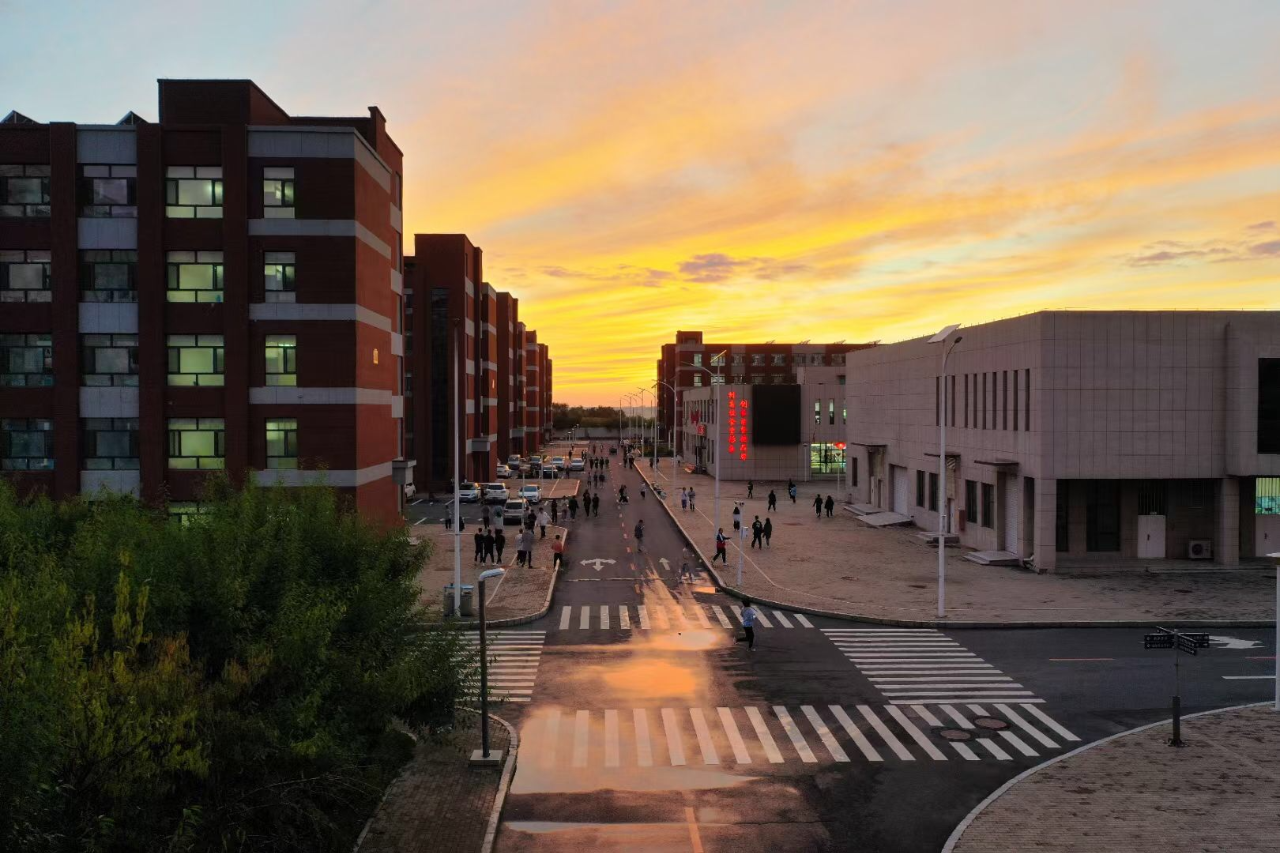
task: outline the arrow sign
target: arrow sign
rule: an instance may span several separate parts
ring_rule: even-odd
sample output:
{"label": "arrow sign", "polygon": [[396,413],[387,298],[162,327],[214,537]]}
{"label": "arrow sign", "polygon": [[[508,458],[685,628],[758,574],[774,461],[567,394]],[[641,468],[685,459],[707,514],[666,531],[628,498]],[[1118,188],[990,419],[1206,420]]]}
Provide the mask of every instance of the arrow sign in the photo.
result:
{"label": "arrow sign", "polygon": [[601,570],[602,566],[607,564],[611,565],[615,563],[615,559],[595,558],[593,559],[585,559],[580,561],[580,565],[592,565],[594,569],[598,572]]}
{"label": "arrow sign", "polygon": [[667,558],[660,558],[659,561],[665,571],[670,571],[670,566],[669,562]]}
{"label": "arrow sign", "polygon": [[1209,638],[1210,642],[1226,649],[1250,649],[1262,646],[1261,642],[1232,637],[1211,635]]}

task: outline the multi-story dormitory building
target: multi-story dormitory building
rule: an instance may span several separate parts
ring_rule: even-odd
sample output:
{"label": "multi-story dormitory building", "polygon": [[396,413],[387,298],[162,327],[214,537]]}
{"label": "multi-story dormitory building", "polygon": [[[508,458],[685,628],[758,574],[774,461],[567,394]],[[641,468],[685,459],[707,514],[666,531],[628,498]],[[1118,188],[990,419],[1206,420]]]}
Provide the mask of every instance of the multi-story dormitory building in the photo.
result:
{"label": "multi-story dormitory building", "polygon": [[[420,302],[417,318],[403,296],[402,156],[376,106],[360,117],[291,117],[250,81],[160,81],[157,122],[130,113],[113,126],[37,122],[13,111],[0,124],[0,472],[20,488],[64,497],[106,489],[133,493],[181,511],[194,506],[211,471],[287,485],[322,479],[349,494],[359,509],[390,523],[399,519],[407,485],[449,478],[431,467],[431,423],[448,423],[447,364],[431,357],[433,336],[418,328],[419,350],[407,352],[406,325],[467,317],[468,353],[459,372],[469,379],[459,405],[468,413],[466,457],[475,476],[490,473],[498,456],[537,447],[543,425],[524,409],[527,353],[514,299],[480,283],[479,252],[461,237],[455,252],[475,263]],[[404,395],[416,391],[423,410],[408,413],[421,432],[406,437]]]}
{"label": "multi-story dormitory building", "polygon": [[[538,344],[536,333],[519,320],[519,299],[484,282],[482,250],[461,234],[415,235],[414,255],[406,260],[407,453],[415,462],[413,481],[417,490],[425,494],[445,490],[453,477],[455,449],[463,479],[486,481],[494,478],[496,465],[514,454],[527,455],[539,451],[551,426],[541,415],[550,410],[550,365],[545,344]],[[454,383],[456,378],[459,434],[454,435]]]}

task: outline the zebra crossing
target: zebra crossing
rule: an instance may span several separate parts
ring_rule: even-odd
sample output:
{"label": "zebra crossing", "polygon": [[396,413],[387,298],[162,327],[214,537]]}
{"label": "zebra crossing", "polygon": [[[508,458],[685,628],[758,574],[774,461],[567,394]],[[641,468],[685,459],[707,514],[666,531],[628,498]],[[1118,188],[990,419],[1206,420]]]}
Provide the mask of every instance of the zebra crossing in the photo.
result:
{"label": "zebra crossing", "polygon": [[[674,602],[667,604],[561,606],[558,626],[560,630],[649,630],[690,629],[695,627],[732,629],[742,624],[741,607],[737,605],[722,606],[701,604],[694,602]],[[810,629],[815,627],[803,614],[773,610],[757,607],[756,628]]]}
{"label": "zebra crossing", "polygon": [[[488,631],[486,645],[488,661],[488,681],[491,701],[521,702],[526,703],[531,700],[545,640],[545,632],[526,630],[504,631]],[[473,649],[478,648],[479,636],[476,632],[463,635],[463,641]],[[479,684],[477,675],[473,690],[463,694],[466,699],[477,699]]]}
{"label": "zebra crossing", "polygon": [[821,630],[871,683],[885,695],[892,705],[944,705],[973,702],[1019,703],[1029,706],[1044,703],[1032,692],[937,629],[887,628],[881,629],[841,628]]}
{"label": "zebra crossing", "polygon": [[900,706],[896,705],[814,706],[676,707],[562,711],[555,707],[530,720],[521,736],[522,761],[532,760],[545,769],[571,767],[617,769],[686,766],[812,764],[901,761],[1014,761],[1019,757],[1034,758],[1080,739],[1034,704],[997,702],[988,706],[974,703]]}

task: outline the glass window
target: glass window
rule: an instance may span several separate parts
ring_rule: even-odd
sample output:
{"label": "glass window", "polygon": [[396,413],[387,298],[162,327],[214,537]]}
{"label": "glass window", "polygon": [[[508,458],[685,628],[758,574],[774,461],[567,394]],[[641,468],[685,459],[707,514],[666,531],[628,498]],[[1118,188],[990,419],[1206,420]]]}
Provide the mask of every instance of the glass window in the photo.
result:
{"label": "glass window", "polygon": [[1258,477],[1255,481],[1255,515],[1280,515],[1280,477]]}
{"label": "glass window", "polygon": [[703,366],[703,353],[696,353],[692,355],[692,364],[696,366]]}
{"label": "glass window", "polygon": [[751,361],[752,366],[765,366],[765,354],[752,354]]}
{"label": "glass window", "polygon": [[87,418],[82,420],[83,434],[84,470],[137,470],[139,466],[138,441],[138,418]]}
{"label": "glass window", "polygon": [[771,380],[772,384],[778,385],[779,384],[784,384],[786,379],[786,374],[773,374]]}
{"label": "glass window", "polygon": [[845,467],[845,456],[842,450],[838,448],[832,443],[816,443],[810,444],[811,470],[811,475],[815,477],[828,476],[839,476]]}
{"label": "glass window", "polygon": [[981,492],[982,500],[981,504],[982,514],[981,523],[983,527],[990,528],[994,528],[995,521],[994,504],[995,504],[994,497],[995,490],[994,485],[986,483],[981,483]]}
{"label": "glass window", "polygon": [[223,335],[168,335],[167,340],[168,386],[223,386],[225,381],[224,340]]}
{"label": "glass window", "polygon": [[847,424],[847,404],[842,404],[842,424]]}
{"label": "glass window", "polygon": [[732,365],[737,366],[743,366],[745,363],[745,356],[741,354],[732,356]]}
{"label": "glass window", "polygon": [[786,366],[786,358],[785,354],[775,353],[771,355],[771,362],[772,366]]}
{"label": "glass window", "polygon": [[710,362],[710,366],[715,367],[719,366],[721,367],[725,365],[724,353],[712,355]]}
{"label": "glass window", "polygon": [[1258,399],[1256,425],[1257,429],[1257,453],[1262,454],[1273,454],[1280,453],[1280,358],[1259,358],[1258,363]]}
{"label": "glass window", "polygon": [[267,469],[296,469],[298,465],[297,439],[298,429],[296,419],[267,419],[266,424]]}
{"label": "glass window", "polygon": [[198,502],[169,502],[167,509],[169,521],[174,522],[183,526],[196,523],[200,518],[203,508]]}
{"label": "glass window", "polygon": [[965,519],[967,523],[973,524],[977,524],[979,517],[978,494],[977,481],[965,480]]}
{"label": "glass window", "polygon": [[195,218],[222,219],[223,190],[221,166],[169,166],[166,171],[166,216],[170,218]]}
{"label": "glass window", "polygon": [[938,512],[939,502],[939,479],[937,473],[929,472],[929,511]]}
{"label": "glass window", "polygon": [[168,420],[168,467],[174,469],[217,470],[224,468],[225,458],[224,420],[220,418],[173,418]]}
{"label": "glass window", "polygon": [[47,334],[0,334],[0,387],[40,387],[53,385],[53,350],[51,336]]}
{"label": "glass window", "polygon": [[725,384],[725,377],[721,374],[712,374],[711,377],[711,385],[721,385]]}
{"label": "glass window", "polygon": [[810,355],[810,365],[822,365],[824,362],[824,356],[819,353],[814,353]]}
{"label": "glass window", "polygon": [[0,302],[23,302],[46,303],[52,301],[50,270],[51,253],[47,251],[0,250]]}
{"label": "glass window", "polygon": [[297,386],[296,343],[296,335],[268,335],[265,343],[266,363],[266,386]]}
{"label": "glass window", "polygon": [[921,470],[916,470],[916,506],[922,508],[925,506],[925,472]]}
{"label": "glass window", "polygon": [[693,387],[702,387],[703,383],[703,376],[700,372],[693,375]]}
{"label": "glass window", "polygon": [[264,201],[264,218],[294,218],[294,169],[290,167],[265,167],[263,187]]}
{"label": "glass window", "polygon": [[846,364],[846,355],[843,353],[837,353],[832,355],[832,364],[838,366]]}
{"label": "glass window", "polygon": [[80,252],[81,300],[85,302],[137,302],[136,282],[137,252],[133,250],[85,250]]}
{"label": "glass window", "polygon": [[0,470],[54,470],[52,421],[48,419],[32,418],[0,419]]}
{"label": "glass window", "polygon": [[1086,506],[1086,549],[1091,552],[1112,552],[1120,550],[1120,510],[1119,483],[1115,480],[1089,480],[1085,482]]}
{"label": "glass window", "polygon": [[174,251],[166,253],[167,269],[167,301],[190,303],[221,303],[223,299],[224,282],[223,253],[219,251],[188,252]]}
{"label": "glass window", "polygon": [[832,397],[829,401],[829,407],[828,411],[829,419],[829,425],[835,425],[835,401]]}
{"label": "glass window", "polygon": [[80,167],[79,189],[80,216],[92,218],[136,218],[136,165],[91,165],[87,164]]}
{"label": "glass window", "polygon": [[296,254],[292,252],[266,252],[264,272],[265,290],[265,302],[290,303],[295,302],[295,278]]}
{"label": "glass window", "polygon": [[814,424],[816,425],[820,424],[821,416],[821,400],[814,400]]}
{"label": "glass window", "polygon": [[0,165],[0,218],[46,218],[50,216],[50,165]]}
{"label": "glass window", "polygon": [[751,384],[756,385],[764,384],[765,376],[760,374],[755,374],[750,377]]}
{"label": "glass window", "polygon": [[136,335],[109,334],[82,334],[82,385],[94,387],[115,386],[138,386],[138,339]]}

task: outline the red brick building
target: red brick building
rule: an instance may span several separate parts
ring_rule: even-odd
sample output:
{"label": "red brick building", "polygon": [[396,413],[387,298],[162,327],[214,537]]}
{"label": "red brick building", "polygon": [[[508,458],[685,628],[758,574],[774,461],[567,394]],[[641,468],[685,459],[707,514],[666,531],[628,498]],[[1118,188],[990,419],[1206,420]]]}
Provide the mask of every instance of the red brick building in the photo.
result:
{"label": "red brick building", "polygon": [[35,122],[13,112],[0,126],[0,469],[21,486],[65,497],[106,487],[181,506],[197,500],[211,471],[293,484],[321,478],[351,495],[359,509],[389,522],[398,519],[403,500],[402,415],[402,157],[376,107],[359,117],[291,117],[249,80],[161,80],[156,123],[130,113],[114,126]]}

